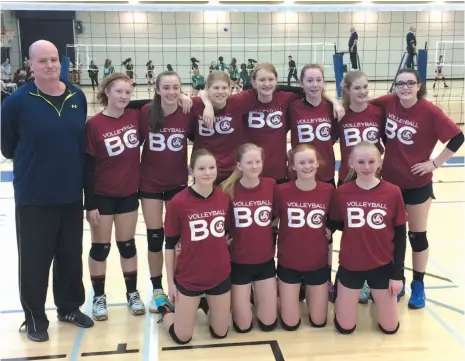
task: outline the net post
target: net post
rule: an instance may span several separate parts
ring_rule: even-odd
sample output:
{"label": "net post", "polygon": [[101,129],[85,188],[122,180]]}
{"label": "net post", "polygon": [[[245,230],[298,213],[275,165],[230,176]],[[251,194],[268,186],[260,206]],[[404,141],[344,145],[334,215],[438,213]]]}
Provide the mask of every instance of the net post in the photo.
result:
{"label": "net post", "polygon": [[418,69],[418,73],[422,83],[426,86],[427,78],[427,68],[428,52],[426,49],[422,49],[418,51],[418,63],[417,65]]}
{"label": "net post", "polygon": [[64,56],[62,61],[61,66],[60,78],[61,80],[69,82],[69,72],[70,58],[66,56]]}
{"label": "net post", "polygon": [[343,78],[344,71],[343,70],[343,57],[344,53],[342,52],[338,52],[340,53],[335,53],[333,56],[333,60],[335,76],[336,88],[337,93],[337,97],[339,100],[342,96],[342,85],[341,85]]}

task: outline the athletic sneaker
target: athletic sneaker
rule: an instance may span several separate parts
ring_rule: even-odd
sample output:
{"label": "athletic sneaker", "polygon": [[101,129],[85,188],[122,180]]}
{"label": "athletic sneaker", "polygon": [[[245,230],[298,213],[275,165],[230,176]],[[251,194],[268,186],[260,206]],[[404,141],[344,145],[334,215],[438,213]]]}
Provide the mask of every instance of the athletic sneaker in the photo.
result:
{"label": "athletic sneaker", "polygon": [[72,323],[78,327],[87,328],[94,326],[94,323],[91,318],[83,313],[78,309],[77,309],[65,314],[58,313],[57,317],[59,321]]}
{"label": "athletic sneaker", "polygon": [[45,342],[49,340],[49,336],[47,330],[39,331],[33,331],[32,328],[29,328],[26,321],[24,321],[19,330],[19,332],[25,332],[27,333],[27,337],[32,341],[37,342]]}
{"label": "athletic sneaker", "polygon": [[157,289],[153,291],[153,296],[150,303],[149,308],[149,312],[154,313],[160,313],[160,308],[167,307],[172,313],[174,310],[174,306],[167,296],[164,292],[164,291],[160,289]]}
{"label": "athletic sneaker", "polygon": [[400,292],[397,296],[397,302],[399,302],[401,297],[403,297],[405,294],[405,281],[404,279],[402,288]]}
{"label": "athletic sneaker", "polygon": [[200,300],[198,309],[202,309],[206,316],[208,314],[209,308],[208,302],[205,293],[203,293]]}
{"label": "athletic sneaker", "polygon": [[335,303],[336,294],[335,293],[335,287],[333,283],[332,282],[328,282],[328,294],[329,300],[331,303]]}
{"label": "athletic sneaker", "polygon": [[101,295],[103,296],[98,296],[93,298],[93,303],[92,316],[94,320],[99,321],[103,321],[108,319],[108,313],[107,308],[106,295]]}
{"label": "athletic sneaker", "polygon": [[408,302],[408,307],[411,309],[420,309],[425,307],[425,296],[424,285],[421,281],[413,280],[411,283],[411,290],[412,290],[410,298]]}
{"label": "athletic sneaker", "polygon": [[141,299],[138,291],[134,291],[136,292],[126,294],[128,303],[127,303],[133,315],[141,315],[145,314],[146,310],[145,311],[145,306]]}
{"label": "athletic sneaker", "polygon": [[359,299],[359,303],[363,304],[367,304],[370,298],[371,298],[371,294],[370,289],[366,281],[365,281],[362,289],[360,293]]}

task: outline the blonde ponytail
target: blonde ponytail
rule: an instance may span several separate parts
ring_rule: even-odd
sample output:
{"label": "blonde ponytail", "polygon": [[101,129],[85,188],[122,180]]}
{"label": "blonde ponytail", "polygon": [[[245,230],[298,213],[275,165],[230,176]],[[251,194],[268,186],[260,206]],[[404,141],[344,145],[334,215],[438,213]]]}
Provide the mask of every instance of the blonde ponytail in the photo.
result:
{"label": "blonde ponytail", "polygon": [[234,192],[236,183],[242,178],[242,171],[236,168],[232,174],[224,181],[220,184],[220,188],[226,193],[230,196],[231,199],[234,199]]}
{"label": "blonde ponytail", "polygon": [[[232,174],[224,181],[220,184],[220,188],[232,198],[233,200],[234,196],[234,191],[236,183],[242,178],[243,172],[239,170],[236,165],[236,168]],[[246,143],[239,146],[237,152],[237,163],[240,163],[244,154],[250,150],[259,150],[261,154],[262,162],[264,159],[264,152],[262,148],[252,143]]]}
{"label": "blonde ponytail", "polygon": [[344,179],[343,183],[347,183],[352,181],[356,179],[357,177],[357,175],[354,169],[352,168],[350,168],[349,172],[345,179]]}

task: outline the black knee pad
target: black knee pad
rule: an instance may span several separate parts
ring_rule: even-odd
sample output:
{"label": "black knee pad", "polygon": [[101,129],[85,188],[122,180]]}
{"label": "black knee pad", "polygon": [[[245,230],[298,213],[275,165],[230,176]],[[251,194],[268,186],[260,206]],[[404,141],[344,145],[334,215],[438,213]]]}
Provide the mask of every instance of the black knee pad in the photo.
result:
{"label": "black knee pad", "polygon": [[320,324],[315,324],[312,319],[310,315],[309,316],[309,320],[311,327],[316,328],[321,328],[325,327],[327,323],[327,319],[325,319],[324,323]]}
{"label": "black knee pad", "polygon": [[400,323],[398,322],[397,326],[394,330],[390,331],[385,330],[378,322],[378,325],[379,329],[385,334],[392,335],[396,333],[397,333],[398,330],[400,326]]}
{"label": "black knee pad", "polygon": [[93,260],[97,261],[102,262],[106,260],[109,254],[111,248],[111,244],[109,243],[92,243],[89,255]]}
{"label": "black knee pad", "polygon": [[276,319],[272,324],[268,325],[264,324],[259,318],[258,320],[258,324],[260,329],[265,332],[270,332],[275,330],[277,326],[278,320]]}
{"label": "black knee pad", "polygon": [[242,330],[244,329],[239,328],[239,327],[233,320],[233,326],[234,330],[238,333],[247,333],[251,331],[253,327],[253,320],[251,323],[249,327],[249,328]]}
{"label": "black knee pad", "polygon": [[413,251],[416,252],[420,252],[425,251],[429,247],[427,238],[426,234],[426,230],[425,232],[410,232],[409,230],[408,234],[409,240]]}
{"label": "black knee pad", "polygon": [[282,319],[280,316],[280,319],[282,326],[285,331],[294,331],[298,329],[300,327],[301,323],[301,319],[299,319],[298,323],[296,325],[292,326],[287,325]]}
{"label": "black knee pad", "polygon": [[134,237],[133,239],[126,241],[121,241],[117,242],[118,249],[120,254],[122,258],[129,259],[135,257],[137,253],[136,248],[135,241]]}
{"label": "black knee pad", "polygon": [[174,342],[180,345],[184,345],[190,342],[192,338],[192,337],[187,340],[188,341],[183,341],[179,339],[174,330],[174,322],[169,328],[169,333]]}
{"label": "black knee pad", "polygon": [[152,229],[147,229],[147,233],[148,251],[151,252],[161,252],[163,247],[164,239],[164,228],[159,228],[161,229],[157,229],[151,230]]}
{"label": "black knee pad", "polygon": [[211,325],[210,324],[209,328],[211,336],[216,339],[223,339],[227,337],[228,333],[228,331],[226,331],[225,335],[221,336],[217,334],[216,334]]}
{"label": "black knee pad", "polygon": [[351,329],[343,329],[337,320],[336,314],[334,317],[334,323],[335,327],[339,333],[346,335],[351,334],[355,331],[356,327],[356,325]]}

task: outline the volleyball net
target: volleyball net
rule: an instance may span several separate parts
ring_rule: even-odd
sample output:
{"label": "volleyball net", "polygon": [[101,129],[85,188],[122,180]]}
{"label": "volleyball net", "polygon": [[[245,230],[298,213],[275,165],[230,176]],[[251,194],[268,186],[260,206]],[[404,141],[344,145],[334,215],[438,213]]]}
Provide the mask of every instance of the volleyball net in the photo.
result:
{"label": "volleyball net", "polygon": [[[171,67],[179,74],[185,91],[191,89],[193,71],[191,58],[195,58],[199,73],[207,77],[211,66],[216,66],[222,58],[227,70],[235,58],[239,72],[242,64],[248,65],[249,60],[272,63],[277,68],[279,84],[288,84],[290,55],[296,66],[298,79],[301,67],[310,63],[320,64],[324,70],[328,93],[333,96],[341,96],[339,84],[346,71],[351,71],[353,67],[349,50],[351,27],[358,34],[357,47],[357,67],[366,73],[370,82],[370,96],[380,96],[393,90],[393,80],[398,69],[406,65],[406,36],[412,26],[416,28],[417,50],[414,66],[422,74],[428,90],[428,99],[438,104],[458,123],[464,124],[463,112],[465,63],[464,58],[464,12],[445,4],[436,4],[434,8],[422,4],[398,5],[359,4],[342,6],[325,2],[329,5],[306,6],[256,6],[252,12],[253,6],[234,6],[186,5],[182,7],[157,5],[147,6],[108,4],[100,6],[69,4],[67,8],[75,11],[75,28],[74,41],[66,45],[66,49],[60,49],[70,60],[69,79],[85,88],[91,84],[89,72],[91,62],[97,66],[100,81],[103,77],[105,61],[110,60],[114,71],[126,72],[125,60],[132,59],[136,98],[148,97],[147,62],[152,61],[155,75]],[[290,85],[300,85],[292,73]],[[424,51],[423,64],[418,62],[420,51]]]}

